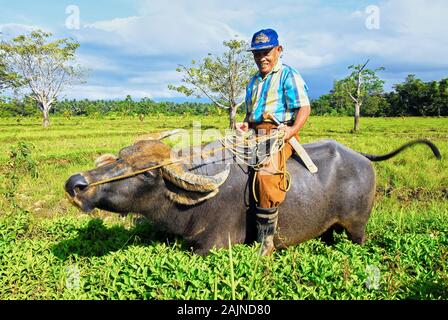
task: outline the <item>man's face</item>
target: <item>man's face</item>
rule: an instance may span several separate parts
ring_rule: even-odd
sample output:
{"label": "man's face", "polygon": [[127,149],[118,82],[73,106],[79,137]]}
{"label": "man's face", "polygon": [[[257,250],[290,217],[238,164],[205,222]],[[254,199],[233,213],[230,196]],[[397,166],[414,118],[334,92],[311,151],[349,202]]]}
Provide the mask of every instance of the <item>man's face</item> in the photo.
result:
{"label": "man's face", "polygon": [[253,52],[254,59],[256,63],[260,73],[263,77],[269,73],[275,66],[277,63],[279,58],[282,51],[282,47],[281,46],[277,46],[271,49],[270,49],[254,51]]}

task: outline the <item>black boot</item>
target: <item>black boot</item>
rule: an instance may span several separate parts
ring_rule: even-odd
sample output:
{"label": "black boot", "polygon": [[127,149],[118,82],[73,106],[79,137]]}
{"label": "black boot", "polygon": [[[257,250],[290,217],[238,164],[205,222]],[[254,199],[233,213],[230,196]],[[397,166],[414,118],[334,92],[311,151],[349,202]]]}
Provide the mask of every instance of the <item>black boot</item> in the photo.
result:
{"label": "black boot", "polygon": [[261,256],[268,256],[272,254],[275,250],[274,243],[274,235],[276,230],[278,214],[278,208],[264,208],[256,207],[257,235],[257,242],[261,242],[262,246]]}

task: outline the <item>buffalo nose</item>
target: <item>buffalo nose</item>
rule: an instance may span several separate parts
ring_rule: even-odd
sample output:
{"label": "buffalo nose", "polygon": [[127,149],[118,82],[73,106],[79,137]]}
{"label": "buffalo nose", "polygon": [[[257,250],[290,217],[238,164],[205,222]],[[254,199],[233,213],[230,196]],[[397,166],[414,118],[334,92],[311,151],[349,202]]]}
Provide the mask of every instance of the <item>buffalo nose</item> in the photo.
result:
{"label": "buffalo nose", "polygon": [[76,175],[71,176],[67,181],[65,185],[65,189],[73,198],[75,195],[75,190],[77,189],[81,190],[85,189],[88,185],[88,184],[85,178],[80,174],[76,174]]}

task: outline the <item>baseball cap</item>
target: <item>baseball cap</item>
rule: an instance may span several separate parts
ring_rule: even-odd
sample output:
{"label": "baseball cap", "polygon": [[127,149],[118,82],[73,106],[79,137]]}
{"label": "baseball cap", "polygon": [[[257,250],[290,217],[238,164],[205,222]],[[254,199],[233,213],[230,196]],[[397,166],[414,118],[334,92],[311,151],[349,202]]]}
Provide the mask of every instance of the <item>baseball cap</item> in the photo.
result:
{"label": "baseball cap", "polygon": [[262,29],[254,34],[252,38],[251,45],[251,47],[246,51],[253,51],[269,49],[279,45],[278,36],[277,32],[275,30],[271,29]]}

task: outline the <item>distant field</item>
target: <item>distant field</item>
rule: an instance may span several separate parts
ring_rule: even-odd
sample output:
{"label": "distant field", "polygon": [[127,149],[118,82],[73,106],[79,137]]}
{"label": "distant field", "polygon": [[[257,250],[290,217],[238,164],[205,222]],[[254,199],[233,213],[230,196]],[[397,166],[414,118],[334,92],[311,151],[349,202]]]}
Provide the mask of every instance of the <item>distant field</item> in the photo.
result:
{"label": "distant field", "polygon": [[[95,158],[104,153],[116,153],[122,148],[133,143],[137,137],[151,132],[179,128],[191,130],[194,121],[200,121],[204,130],[214,128],[224,131],[228,123],[226,117],[212,117],[162,116],[146,117],[143,122],[136,118],[51,118],[52,124],[48,129],[42,128],[40,119],[0,119],[0,299],[232,299],[232,288],[236,299],[448,299],[448,147],[448,118],[361,118],[361,133],[351,134],[352,118],[312,117],[301,134],[303,143],[324,139],[334,139],[355,150],[375,154],[386,153],[413,139],[426,138],[438,145],[444,159],[438,162],[426,146],[416,146],[385,162],[375,163],[377,175],[377,199],[367,230],[366,246],[353,245],[343,233],[334,246],[326,246],[317,239],[277,253],[267,259],[258,259],[256,246],[235,245],[232,249],[234,279],[232,283],[228,250],[218,250],[203,258],[181,249],[181,239],[169,239],[154,230],[149,222],[137,224],[133,216],[122,218],[106,212],[95,211],[92,215],[82,214],[64,198],[63,183],[73,173],[92,168]],[[10,152],[18,149],[21,142],[32,152],[13,170]],[[371,276],[369,270],[376,270],[377,281]],[[31,169],[36,170],[37,176],[30,174]],[[175,144],[174,137],[166,143]]]}

